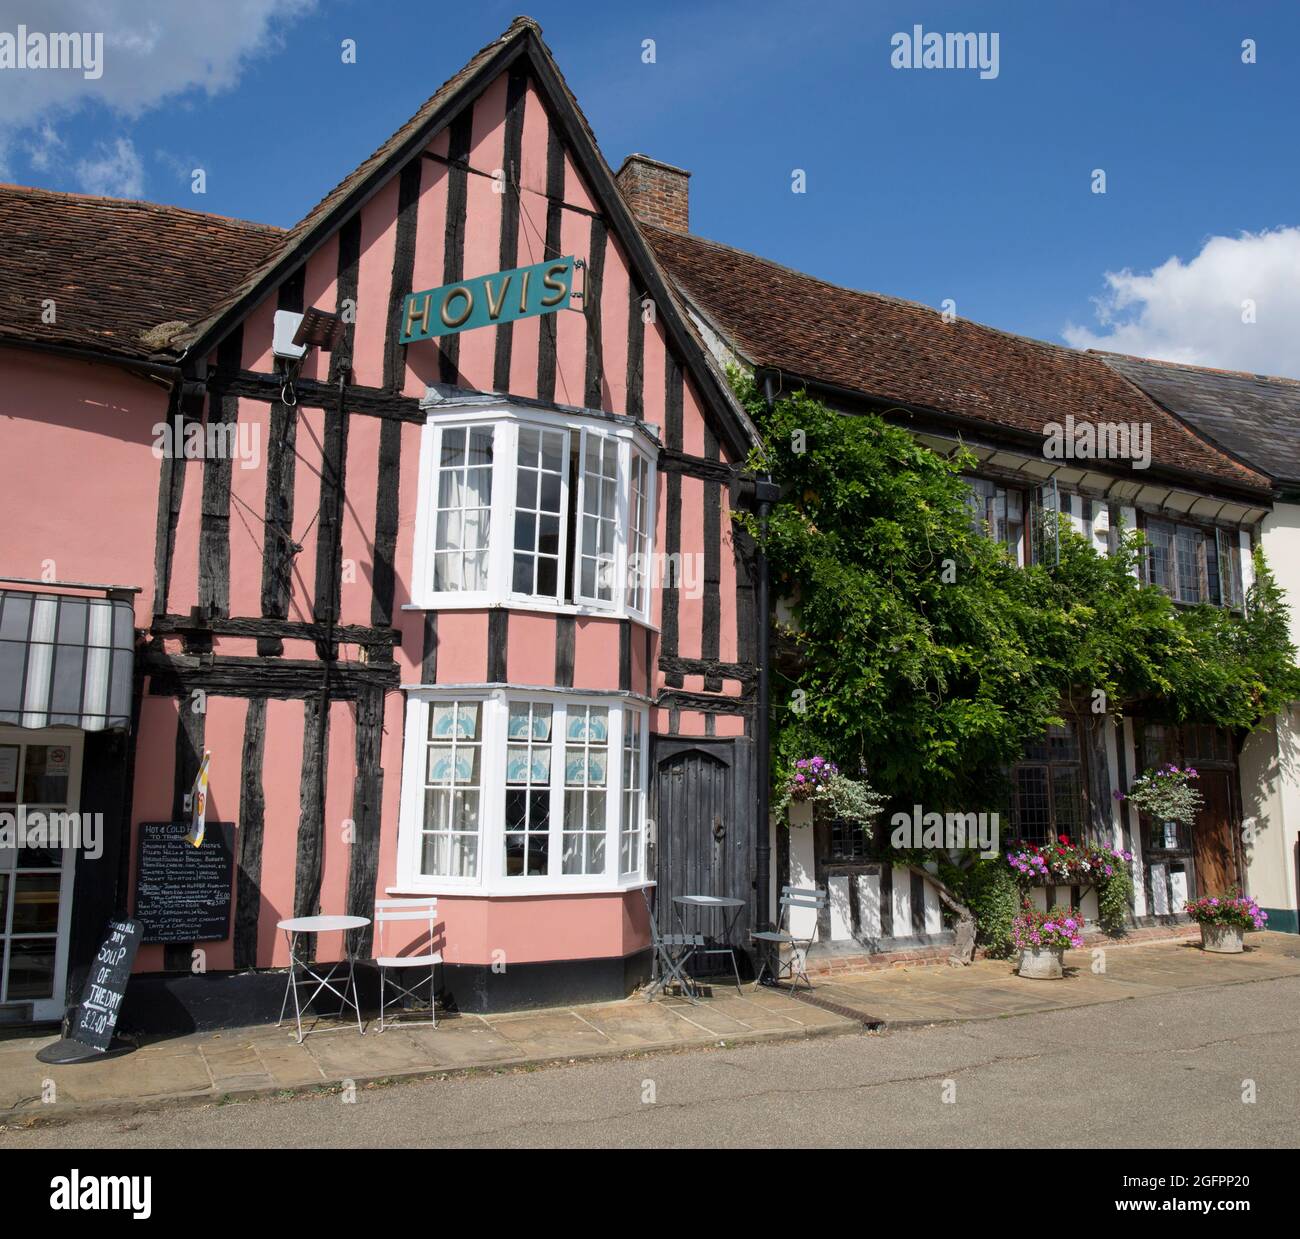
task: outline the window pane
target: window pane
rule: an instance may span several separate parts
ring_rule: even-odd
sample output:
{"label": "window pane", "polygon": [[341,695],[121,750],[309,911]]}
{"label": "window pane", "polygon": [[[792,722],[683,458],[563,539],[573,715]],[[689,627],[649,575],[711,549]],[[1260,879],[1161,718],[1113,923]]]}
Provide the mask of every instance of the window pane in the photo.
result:
{"label": "window pane", "polygon": [[616,507],[616,491],[618,475],[618,444],[614,439],[588,432],[585,439],[581,528],[581,560],[579,572],[579,595],[588,601],[613,602],[614,550],[617,512]]}
{"label": "window pane", "polygon": [[476,878],[478,871],[478,840],[480,829],[482,710],[479,702],[444,701],[429,704],[424,776],[425,792],[419,871],[425,875]]}
{"label": "window pane", "polygon": [[1178,580],[1177,596],[1180,601],[1197,604],[1203,600],[1200,571],[1200,554],[1203,537],[1200,530],[1187,526],[1177,526],[1176,545]]}
{"label": "window pane", "polygon": [[626,603],[632,610],[645,611],[647,602],[650,547],[650,532],[648,528],[649,484],[649,464],[639,453],[633,452],[631,458],[629,514],[628,563]]}
{"label": "window pane", "polygon": [[549,870],[552,704],[542,702],[512,701],[509,705],[507,729],[505,850],[504,863],[506,877],[545,876]]}
{"label": "window pane", "polygon": [[10,943],[7,996],[10,1001],[43,999],[53,997],[56,945],[57,939],[52,938],[14,939]]}
{"label": "window pane", "polygon": [[[513,592],[558,599],[558,562],[563,491],[560,466],[565,456],[567,433],[525,427],[520,430],[518,443],[513,565],[511,587]],[[543,558],[547,554],[553,558],[549,563]]]}
{"label": "window pane", "polygon": [[1051,818],[1046,767],[1040,766],[1021,766],[1015,770],[1015,796],[1014,815],[1017,834],[1027,842],[1043,844],[1051,837]]}
{"label": "window pane", "polygon": [[599,874],[605,871],[606,785],[608,781],[608,707],[570,705],[567,709],[564,781],[565,785],[562,870],[566,874]]}
{"label": "window pane", "polygon": [[433,538],[433,588],[437,591],[481,590],[486,588],[487,549],[490,533],[490,515],[492,480],[492,429],[480,427],[469,431],[464,428],[447,428],[442,431],[440,462],[436,487],[437,499]]}
{"label": "window pane", "polygon": [[1150,583],[1172,594],[1175,592],[1174,548],[1174,535],[1173,526],[1165,522],[1152,520],[1147,522],[1146,531],[1148,542],[1148,567]]}
{"label": "window pane", "polygon": [[12,932],[16,934],[56,933],[58,922],[60,875],[56,873],[34,872],[21,872],[15,875],[14,902]]}

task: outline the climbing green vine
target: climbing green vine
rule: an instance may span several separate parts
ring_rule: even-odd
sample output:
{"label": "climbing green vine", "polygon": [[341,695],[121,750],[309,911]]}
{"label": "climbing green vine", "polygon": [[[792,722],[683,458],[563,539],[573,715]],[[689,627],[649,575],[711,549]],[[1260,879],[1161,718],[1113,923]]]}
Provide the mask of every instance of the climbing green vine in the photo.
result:
{"label": "climbing green vine", "polygon": [[[732,377],[738,396],[762,432],[764,448],[751,463],[770,472],[784,493],[772,512],[765,544],[777,592],[792,612],[778,627],[772,697],[773,779],[787,780],[797,758],[822,752],[848,770],[867,766],[871,784],[897,804],[969,808],[1005,804],[1002,771],[1059,716],[1064,700],[1101,701],[1112,715],[1140,702],[1143,714],[1249,730],[1300,694],[1300,684],[1282,596],[1259,552],[1245,620],[1210,605],[1182,609],[1133,574],[1144,546],[1140,534],[1122,530],[1116,554],[1100,556],[1084,538],[1061,526],[1059,564],[1018,569],[1000,545],[973,529],[961,473],[975,464],[969,452],[940,458],[905,431],[873,415],[843,416],[800,391],[779,397],[770,412],[751,380],[737,372]],[[753,515],[738,518],[758,537]]]}

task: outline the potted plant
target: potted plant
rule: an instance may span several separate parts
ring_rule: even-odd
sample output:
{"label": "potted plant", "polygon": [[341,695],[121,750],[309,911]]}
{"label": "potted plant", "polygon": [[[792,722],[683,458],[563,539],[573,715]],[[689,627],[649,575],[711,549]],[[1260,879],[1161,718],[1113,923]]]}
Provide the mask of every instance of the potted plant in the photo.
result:
{"label": "potted plant", "polygon": [[1020,950],[1019,976],[1035,979],[1060,979],[1063,975],[1063,957],[1065,949],[1082,947],[1083,920],[1076,910],[1057,906],[1045,912],[1037,910],[1026,902],[1013,922],[1012,940],[1015,947]]}
{"label": "potted plant", "polygon": [[1267,915],[1252,898],[1239,895],[1235,889],[1224,896],[1207,896],[1188,902],[1185,907],[1187,914],[1201,925],[1203,950],[1215,953],[1241,953],[1244,949],[1243,935],[1247,931],[1264,929],[1268,919]]}
{"label": "potted plant", "polygon": [[1190,784],[1200,776],[1195,769],[1168,764],[1157,768],[1149,768],[1133,782],[1127,795],[1117,791],[1115,795],[1118,800],[1128,800],[1153,821],[1161,823],[1165,829],[1167,837],[1177,838],[1177,827],[1190,828],[1204,802],[1200,791]]}

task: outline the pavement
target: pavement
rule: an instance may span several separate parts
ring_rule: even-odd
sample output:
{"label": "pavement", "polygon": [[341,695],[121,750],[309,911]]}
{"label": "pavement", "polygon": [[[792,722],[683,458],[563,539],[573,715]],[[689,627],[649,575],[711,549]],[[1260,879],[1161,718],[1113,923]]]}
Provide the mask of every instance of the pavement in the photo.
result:
{"label": "pavement", "polygon": [[78,1066],[51,1067],[36,1061],[35,1052],[55,1038],[19,1033],[0,1039],[0,1130],[179,1106],[220,1104],[318,1091],[335,1092],[398,1081],[451,1075],[516,1073],[547,1065],[858,1033],[866,1028],[902,1029],[941,1024],[966,1024],[1205,991],[1221,995],[1238,985],[1285,981],[1300,986],[1300,936],[1264,932],[1248,936],[1249,950],[1241,956],[1212,956],[1186,941],[1067,953],[1067,977],[1059,981],[1023,981],[1008,961],[979,960],[966,969],[925,967],[848,975],[820,981],[811,996],[795,999],[780,990],[718,987],[698,1006],[676,997],[646,1002],[639,994],[618,1002],[488,1016],[460,1015],[440,1019],[437,1028],[408,1022],[379,1034],[372,1022],[363,1038],[353,1025],[322,1020],[299,1046],[291,1029],[266,1026],[148,1041],[132,1053]]}

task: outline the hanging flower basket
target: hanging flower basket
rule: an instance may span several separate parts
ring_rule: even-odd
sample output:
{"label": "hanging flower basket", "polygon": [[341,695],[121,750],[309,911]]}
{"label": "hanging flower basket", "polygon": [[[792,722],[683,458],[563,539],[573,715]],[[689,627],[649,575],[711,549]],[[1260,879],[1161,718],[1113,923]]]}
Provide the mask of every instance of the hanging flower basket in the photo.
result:
{"label": "hanging flower basket", "polygon": [[817,809],[834,820],[851,822],[863,828],[871,825],[881,812],[886,798],[872,790],[865,779],[853,779],[841,773],[837,765],[819,755],[796,760],[789,775],[780,787],[776,806],[777,812],[788,816],[789,824],[798,826],[811,825]]}
{"label": "hanging flower basket", "polygon": [[1200,777],[1195,769],[1169,764],[1161,767],[1148,769],[1132,783],[1127,794],[1115,791],[1115,799],[1128,801],[1154,821],[1163,823],[1174,822],[1187,828],[1192,825],[1203,803],[1203,796],[1191,783]]}

